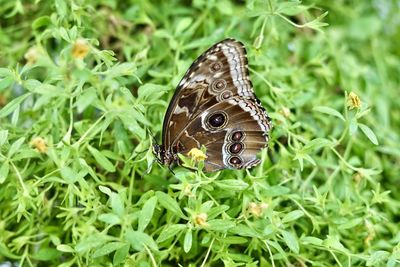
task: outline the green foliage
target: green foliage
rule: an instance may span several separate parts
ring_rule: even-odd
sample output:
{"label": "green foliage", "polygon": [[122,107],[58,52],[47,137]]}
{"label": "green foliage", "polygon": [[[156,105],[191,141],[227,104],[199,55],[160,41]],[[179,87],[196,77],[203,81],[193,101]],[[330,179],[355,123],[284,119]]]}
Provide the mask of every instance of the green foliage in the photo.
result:
{"label": "green foliage", "polygon": [[[17,262],[22,266],[234,266],[395,266],[400,264],[400,193],[398,180],[400,172],[400,121],[398,100],[400,79],[400,10],[396,0],[358,1],[232,1],[196,0],[191,2],[167,1],[65,1],[10,1],[0,0],[0,262]],[[174,175],[166,168],[153,163],[151,131],[159,137],[164,114],[175,87],[195,57],[214,43],[226,37],[233,37],[245,42],[248,51],[251,76],[257,94],[270,114],[274,125],[268,150],[261,154],[263,164],[249,171],[224,171],[208,175],[177,167]],[[184,164],[194,166],[188,158]]]}

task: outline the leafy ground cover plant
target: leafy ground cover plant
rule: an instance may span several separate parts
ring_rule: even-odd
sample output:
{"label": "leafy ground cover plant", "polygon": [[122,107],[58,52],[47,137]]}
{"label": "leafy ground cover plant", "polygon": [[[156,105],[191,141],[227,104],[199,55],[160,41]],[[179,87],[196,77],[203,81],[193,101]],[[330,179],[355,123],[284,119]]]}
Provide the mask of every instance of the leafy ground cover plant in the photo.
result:
{"label": "leafy ground cover plant", "polygon": [[[188,3],[176,1],[38,1],[32,2],[0,0],[0,261],[3,265],[36,266],[364,266],[397,266],[400,262],[399,189],[400,157],[399,132],[400,22],[398,1],[246,1],[195,1]],[[245,43],[249,54],[251,77],[257,94],[269,112],[274,125],[269,150],[262,153],[263,164],[249,171],[224,171],[208,175],[176,167],[174,176],[168,169],[153,164],[151,132],[159,136],[165,110],[176,85],[195,57],[211,45],[226,37],[234,37]]]}

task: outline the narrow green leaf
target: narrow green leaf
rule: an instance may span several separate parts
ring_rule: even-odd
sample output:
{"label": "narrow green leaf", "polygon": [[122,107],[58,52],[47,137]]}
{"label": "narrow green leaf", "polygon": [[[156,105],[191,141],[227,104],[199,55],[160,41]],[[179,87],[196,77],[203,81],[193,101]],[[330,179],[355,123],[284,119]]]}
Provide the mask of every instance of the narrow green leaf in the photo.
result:
{"label": "narrow green leaf", "polygon": [[9,173],[9,163],[7,162],[2,162],[4,163],[0,163],[1,164],[2,164],[0,168],[0,184],[4,183],[4,182],[6,179]]}
{"label": "narrow green leaf", "polygon": [[191,229],[187,229],[184,239],[184,250],[187,254],[189,252],[192,246],[192,233]]}
{"label": "narrow green leaf", "polygon": [[131,247],[127,244],[124,245],[124,246],[116,250],[116,251],[113,258],[113,264],[114,266],[118,266],[121,263],[125,261],[126,257],[127,257],[129,252],[129,247]]}
{"label": "narrow green leaf", "polygon": [[96,258],[102,256],[107,255],[118,249],[123,248],[121,247],[126,246],[126,244],[121,242],[110,242],[95,250],[95,251],[93,254],[93,258]]}
{"label": "narrow green leaf", "polygon": [[28,97],[32,94],[31,93],[27,93],[25,94],[20,96],[14,99],[1,109],[0,110],[0,118],[8,116],[11,113]]}
{"label": "narrow green leaf", "polygon": [[361,123],[359,123],[358,126],[359,126],[361,130],[366,136],[374,145],[378,145],[378,141],[376,136],[372,130],[366,125]]}
{"label": "narrow green leaf", "polygon": [[155,207],[156,207],[157,201],[157,197],[155,196],[153,196],[145,202],[141,211],[140,214],[138,225],[138,230],[140,231],[144,231],[151,219],[152,219]]}
{"label": "narrow green leaf", "polygon": [[116,215],[112,213],[107,213],[103,214],[100,214],[98,218],[99,220],[111,225],[120,224],[121,222],[121,218]]}
{"label": "narrow green leaf", "polygon": [[99,151],[93,147],[89,145],[88,148],[90,152],[93,156],[99,165],[109,172],[115,172],[115,166]]}
{"label": "narrow green leaf", "polygon": [[0,146],[4,145],[7,141],[8,135],[8,130],[0,130]]}
{"label": "narrow green leaf", "polygon": [[355,117],[351,119],[349,123],[349,133],[351,136],[354,135],[355,131],[356,132],[358,128],[358,123],[356,118]]}
{"label": "narrow green leaf", "polygon": [[217,181],[215,182],[216,186],[217,186],[225,190],[234,191],[241,191],[246,189],[249,185],[245,182],[241,180],[235,179],[228,179],[226,180]]}
{"label": "narrow green leaf", "polygon": [[240,236],[255,237],[259,237],[259,233],[253,229],[249,227],[246,225],[241,224],[234,227],[229,230],[230,233],[235,234]]}
{"label": "narrow green leaf", "polygon": [[158,250],[157,244],[155,242],[150,236],[145,233],[138,231],[128,230],[125,236],[126,240],[130,243],[131,247],[137,251],[143,251],[145,246],[151,249],[152,250]]}
{"label": "narrow green leaf", "polygon": [[125,206],[123,201],[121,195],[116,193],[112,193],[110,197],[112,211],[121,218],[124,216],[125,212]]}
{"label": "narrow green leaf", "polygon": [[191,17],[185,17],[181,19],[180,19],[177,24],[175,28],[175,35],[179,35],[192,24],[193,20]]}
{"label": "narrow green leaf", "polygon": [[158,244],[159,243],[163,242],[168,239],[174,236],[177,236],[179,232],[184,231],[182,230],[186,229],[186,225],[182,224],[175,224],[173,225],[168,225],[164,227],[164,228],[157,239]]}
{"label": "narrow green leaf", "polygon": [[288,187],[280,186],[272,186],[268,188],[267,188],[265,192],[265,195],[269,197],[274,197],[287,194],[291,191],[290,190]]}
{"label": "narrow green leaf", "polygon": [[313,110],[318,112],[330,115],[335,116],[339,118],[343,121],[345,121],[345,119],[341,113],[340,113],[336,110],[332,108],[325,106],[316,106],[318,107],[314,107]]}
{"label": "narrow green leaf", "polygon": [[301,210],[294,210],[296,211],[292,211],[287,214],[283,217],[282,222],[285,223],[296,220],[304,215],[304,212]]}
{"label": "narrow green leaf", "polygon": [[211,220],[207,221],[207,229],[211,230],[209,231],[225,232],[234,227],[235,227],[235,223],[228,220],[218,219],[214,219],[216,220]]}
{"label": "narrow green leaf", "polygon": [[289,249],[295,253],[299,253],[299,246],[297,238],[290,232],[283,230],[282,229],[281,233],[285,242],[289,248]]}
{"label": "narrow green leaf", "polygon": [[2,79],[0,77],[0,91],[9,87],[14,81],[14,80],[13,76],[8,76]]}
{"label": "narrow green leaf", "polygon": [[19,150],[23,143],[24,143],[25,139],[24,137],[21,137],[12,144],[8,152],[8,157],[12,157],[12,155],[13,155]]}
{"label": "narrow green leaf", "polygon": [[159,203],[166,209],[170,211],[177,216],[181,218],[187,218],[183,213],[178,204],[174,199],[165,193],[160,191],[157,191],[156,194]]}
{"label": "narrow green leaf", "polygon": [[90,89],[85,89],[85,92],[82,94],[78,95],[75,105],[77,107],[77,111],[78,113],[82,113],[85,109],[95,101],[97,97],[96,90],[93,88],[88,88]]}
{"label": "narrow green leaf", "polygon": [[36,260],[43,261],[47,261],[54,260],[59,257],[62,253],[58,250],[54,248],[53,248],[46,247],[42,248],[34,254],[31,256]]}
{"label": "narrow green leaf", "polygon": [[49,16],[42,16],[38,18],[33,21],[32,25],[32,29],[35,30],[40,28],[44,26],[50,25],[51,24],[51,20]]}
{"label": "narrow green leaf", "polygon": [[72,184],[76,182],[78,177],[78,175],[76,171],[68,166],[63,166],[60,170],[61,175],[64,180],[68,183]]}
{"label": "narrow green leaf", "polygon": [[323,242],[323,240],[315,237],[309,236],[301,238],[301,243],[306,245],[310,244],[318,246],[321,246]]}
{"label": "narrow green leaf", "polygon": [[70,253],[74,253],[76,251],[73,248],[68,245],[61,244],[57,246],[57,250],[64,252]]}

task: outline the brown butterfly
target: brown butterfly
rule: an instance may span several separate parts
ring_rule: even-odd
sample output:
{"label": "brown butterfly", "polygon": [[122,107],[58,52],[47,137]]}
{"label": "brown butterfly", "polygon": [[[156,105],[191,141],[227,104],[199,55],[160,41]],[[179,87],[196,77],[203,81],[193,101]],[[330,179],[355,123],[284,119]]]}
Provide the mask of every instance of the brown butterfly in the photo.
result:
{"label": "brown butterfly", "polygon": [[178,153],[186,154],[193,148],[200,148],[205,145],[206,150],[205,171],[210,172],[227,168],[232,169],[250,168],[260,163],[256,155],[268,143],[268,134],[271,128],[270,120],[260,102],[255,95],[249,77],[248,64],[245,46],[240,42],[233,39],[226,39],[215,44],[194,61],[180,82],[168,107],[163,124],[162,145],[155,144],[153,148],[159,162],[169,166],[173,163],[179,163]]}

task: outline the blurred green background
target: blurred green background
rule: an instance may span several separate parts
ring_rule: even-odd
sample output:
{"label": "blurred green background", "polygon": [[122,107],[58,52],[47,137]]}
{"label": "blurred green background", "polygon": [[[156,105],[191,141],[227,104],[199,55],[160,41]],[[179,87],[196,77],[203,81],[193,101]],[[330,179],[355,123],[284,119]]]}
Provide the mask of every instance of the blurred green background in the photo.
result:
{"label": "blurred green background", "polygon": [[[208,0],[180,1],[130,1],[100,0],[0,1],[0,265],[45,266],[398,266],[400,262],[399,208],[400,140],[399,84],[400,76],[400,4],[398,0],[346,1],[220,1]],[[167,168],[153,164],[151,131],[159,142],[163,117],[176,85],[195,58],[213,44],[227,37],[236,38],[245,44],[249,57],[250,74],[256,93],[271,117],[274,126],[268,149],[260,154],[263,164],[249,171],[224,171],[208,175],[176,167],[174,176]]]}

